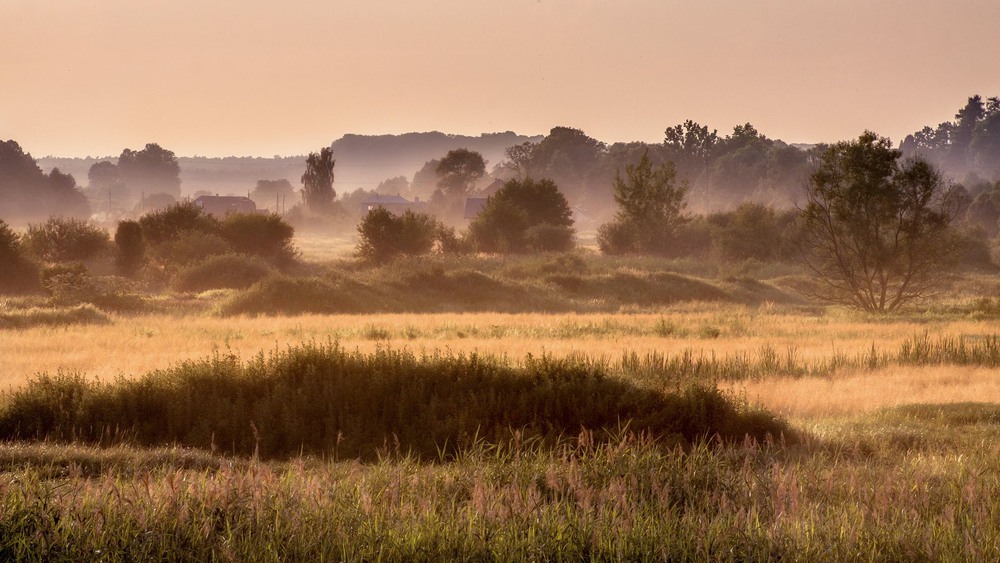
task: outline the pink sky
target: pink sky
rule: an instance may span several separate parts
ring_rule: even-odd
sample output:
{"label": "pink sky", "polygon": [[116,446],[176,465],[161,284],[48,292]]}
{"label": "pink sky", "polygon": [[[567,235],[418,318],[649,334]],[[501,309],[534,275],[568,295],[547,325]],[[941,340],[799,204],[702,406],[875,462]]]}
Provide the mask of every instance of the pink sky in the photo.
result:
{"label": "pink sky", "polygon": [[508,130],[539,135],[558,125],[577,127],[604,141],[662,141],[664,128],[690,118],[728,134],[733,125],[749,121],[768,136],[792,142],[833,141],[857,136],[866,127],[897,141],[922,126],[948,120],[971,94],[1000,95],[1000,2],[992,1],[626,0],[292,0],[0,0],[0,139],[13,138],[36,156],[116,155],[124,148],[157,142],[181,155],[245,155],[304,154],[348,133],[369,134],[435,130],[467,134]]}

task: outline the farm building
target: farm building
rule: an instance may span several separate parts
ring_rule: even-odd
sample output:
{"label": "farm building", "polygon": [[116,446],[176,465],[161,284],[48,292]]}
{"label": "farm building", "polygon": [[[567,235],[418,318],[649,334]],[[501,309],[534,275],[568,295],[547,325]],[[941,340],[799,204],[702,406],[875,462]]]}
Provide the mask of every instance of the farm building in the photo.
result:
{"label": "farm building", "polygon": [[374,194],[361,202],[360,206],[360,210],[362,214],[378,207],[382,207],[393,214],[400,215],[409,210],[416,213],[426,211],[427,206],[427,202],[421,202],[418,197],[412,202],[399,195],[390,195]]}

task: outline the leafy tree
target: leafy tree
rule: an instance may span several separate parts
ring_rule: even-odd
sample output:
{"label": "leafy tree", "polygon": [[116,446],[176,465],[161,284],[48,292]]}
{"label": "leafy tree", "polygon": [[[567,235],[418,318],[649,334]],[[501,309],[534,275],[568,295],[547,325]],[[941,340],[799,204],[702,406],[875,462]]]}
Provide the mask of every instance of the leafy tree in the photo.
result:
{"label": "leafy tree", "polygon": [[424,164],[414,175],[411,184],[412,193],[420,196],[427,197],[431,195],[436,188],[438,177],[436,172],[441,160],[437,159],[432,159]]}
{"label": "leafy tree", "polygon": [[270,208],[273,204],[275,213],[279,211],[278,207],[283,204],[294,205],[296,201],[286,202],[286,198],[295,198],[295,191],[291,183],[286,179],[280,179],[278,180],[258,180],[255,189],[251,192],[250,197],[258,207],[265,208]]}
{"label": "leafy tree", "polygon": [[8,221],[42,221],[51,216],[66,216],[84,218],[90,216],[90,209],[86,197],[77,188],[74,178],[70,175],[61,173],[57,168],[46,174],[39,168],[34,158],[28,153],[24,152],[16,141],[0,141],[0,216]]}
{"label": "leafy tree", "polygon": [[221,230],[221,226],[218,220],[209,214],[199,205],[193,202],[181,202],[164,209],[145,214],[139,220],[146,241],[154,245],[174,239],[187,232],[196,231],[206,233],[218,234]]}
{"label": "leafy tree", "polygon": [[336,193],[333,188],[335,162],[332,151],[329,147],[323,147],[319,153],[312,152],[308,155],[306,163],[306,170],[301,179],[303,186],[303,200],[308,209],[315,213],[330,213],[333,209],[333,204],[336,197]]}
{"label": "leafy tree", "polygon": [[520,144],[510,146],[505,149],[505,155],[507,158],[508,167],[514,174],[517,179],[523,179],[529,177],[531,172],[531,167],[534,151],[537,145],[537,143],[525,142]]}
{"label": "leafy tree", "polygon": [[119,157],[117,166],[121,180],[133,194],[140,192],[148,196],[161,193],[172,196],[175,200],[181,196],[180,186],[181,182],[179,175],[180,169],[177,159],[174,153],[161,147],[155,143],[145,144],[144,149],[137,151],[125,148]]}
{"label": "leafy tree", "polygon": [[474,185],[485,173],[485,161],[480,153],[464,149],[456,149],[448,152],[446,156],[440,160],[435,172],[438,178],[437,183],[438,192],[446,198],[450,199],[463,198],[471,192]]}
{"label": "leafy tree", "polygon": [[37,291],[40,287],[40,268],[25,256],[19,237],[10,227],[7,223],[0,219],[0,293],[15,293]]}
{"label": "leafy tree", "polygon": [[465,199],[472,190],[475,184],[485,173],[485,161],[480,153],[464,149],[456,149],[448,152],[446,156],[440,161],[436,169],[437,181],[437,187],[431,197],[431,202],[440,214],[450,222],[456,222],[462,219]]}
{"label": "leafy tree", "polygon": [[127,275],[132,275],[138,270],[144,260],[146,247],[142,227],[139,222],[130,220],[119,221],[114,237],[114,241],[117,248],[115,259],[116,265],[121,272]]}
{"label": "leafy tree", "polygon": [[108,247],[109,235],[103,228],[78,219],[54,217],[41,224],[30,224],[24,238],[24,247],[39,259],[50,262],[61,262],[85,260],[93,257]]}
{"label": "leafy tree", "polygon": [[400,176],[387,179],[379,183],[375,190],[376,193],[383,195],[400,195],[404,196],[409,195],[410,188],[410,184],[405,176]]}
{"label": "leafy tree", "polygon": [[489,199],[485,207],[469,226],[469,235],[473,245],[478,251],[491,252],[562,251],[571,249],[573,245],[572,213],[567,201],[554,182],[547,179],[535,180],[529,178],[522,181],[514,180],[509,181]]}
{"label": "leafy tree", "polygon": [[677,229],[686,219],[682,214],[685,205],[686,183],[678,183],[673,165],[668,162],[654,169],[647,153],[644,153],[637,165],[625,165],[626,178],[622,178],[620,172],[614,180],[614,197],[619,209],[613,222],[602,226],[598,233],[598,243],[605,253],[623,253],[628,252],[665,254],[671,251],[670,245]]}
{"label": "leafy tree", "polygon": [[444,235],[448,235],[448,230],[437,220],[429,215],[408,210],[397,216],[379,205],[368,212],[358,226],[359,240],[356,254],[363,259],[379,262],[387,260],[397,255],[415,255],[426,254],[432,251],[436,242]]}
{"label": "leafy tree", "polygon": [[804,246],[807,263],[823,288],[812,293],[817,297],[871,312],[889,313],[932,292],[954,260],[950,227],[958,208],[957,191],[947,186],[938,172],[924,160],[901,161],[901,153],[891,148],[890,141],[867,131],[856,140],[834,144],[822,156],[821,163],[806,187],[807,205],[803,212],[805,229]]}
{"label": "leafy tree", "polygon": [[93,164],[88,171],[88,196],[98,205],[105,203],[109,204],[108,212],[114,207],[121,209],[132,205],[132,197],[130,191],[121,179],[118,166],[109,161],[101,161]]}
{"label": "leafy tree", "polygon": [[230,213],[221,222],[221,235],[236,251],[244,254],[257,256],[266,259],[279,266],[286,266],[293,263],[298,254],[293,244],[294,229],[277,214],[247,213]]}
{"label": "leafy tree", "polygon": [[712,130],[689,119],[683,123],[670,127],[665,130],[664,146],[667,158],[674,163],[681,178],[689,182],[693,181],[704,172],[709,163],[719,139],[716,130]]}

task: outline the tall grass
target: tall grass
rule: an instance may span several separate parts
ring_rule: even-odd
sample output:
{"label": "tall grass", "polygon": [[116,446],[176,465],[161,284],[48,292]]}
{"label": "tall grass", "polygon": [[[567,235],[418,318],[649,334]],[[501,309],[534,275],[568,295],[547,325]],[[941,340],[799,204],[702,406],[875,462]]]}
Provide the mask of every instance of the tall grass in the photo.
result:
{"label": "tall grass", "polygon": [[0,414],[0,438],[28,440],[76,440],[91,443],[175,444],[279,459],[305,453],[369,459],[395,451],[430,460],[455,454],[479,440],[500,444],[518,436],[551,444],[587,429],[600,435],[623,428],[654,436],[668,445],[718,437],[729,441],[792,434],[781,421],[765,412],[735,402],[713,387],[686,385],[667,391],[640,386],[609,374],[600,364],[545,356],[528,358],[522,367],[512,367],[495,357],[476,355],[415,355],[406,351],[381,349],[371,354],[346,351],[336,344],[309,344],[276,351],[243,362],[234,356],[221,354],[111,384],[96,383],[74,374],[42,375],[7,396]]}
{"label": "tall grass", "polygon": [[[151,560],[434,560],[784,560],[821,561],[868,560],[993,560],[1000,556],[1000,504],[992,493],[1000,484],[995,470],[996,448],[968,447],[993,429],[976,425],[962,429],[975,439],[960,441],[964,456],[928,444],[913,450],[895,448],[890,434],[842,446],[745,443],[665,449],[634,435],[620,434],[599,443],[586,435],[551,449],[533,441],[501,446],[479,442],[448,464],[422,464],[411,458],[385,458],[372,464],[324,463],[304,458],[287,463],[237,462],[211,457],[190,467],[189,457],[152,466],[144,452],[109,459],[102,474],[88,476],[71,462],[57,461],[24,467],[0,480],[0,557],[6,560]],[[899,422],[888,412],[884,425]]]}

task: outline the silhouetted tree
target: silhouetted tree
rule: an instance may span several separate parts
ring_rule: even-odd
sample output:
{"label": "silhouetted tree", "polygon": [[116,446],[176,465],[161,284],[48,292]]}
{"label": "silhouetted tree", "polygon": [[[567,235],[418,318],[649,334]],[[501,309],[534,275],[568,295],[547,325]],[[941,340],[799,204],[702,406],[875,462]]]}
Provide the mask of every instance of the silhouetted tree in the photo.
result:
{"label": "silhouetted tree", "polygon": [[431,198],[432,203],[441,215],[451,222],[461,220],[464,208],[464,201],[473,188],[475,184],[485,173],[485,162],[481,154],[465,149],[456,149],[448,152],[446,156],[442,158],[436,169],[437,179],[437,187]]}
{"label": "silhouetted tree", "polygon": [[333,203],[336,197],[336,193],[333,188],[335,160],[333,158],[332,149],[325,147],[318,153],[312,152],[308,155],[306,163],[306,170],[301,179],[304,187],[302,191],[304,203],[310,211],[317,213],[330,213],[333,208]]}
{"label": "silhouetted tree", "polygon": [[292,206],[297,202],[285,200],[295,198],[295,191],[291,183],[286,179],[280,179],[278,180],[258,180],[255,189],[251,192],[250,197],[258,207],[266,208],[272,208],[277,212],[280,205]]}
{"label": "silhouetted tree", "polygon": [[675,168],[668,162],[654,169],[647,153],[644,153],[637,165],[625,165],[625,179],[618,173],[614,182],[614,198],[619,207],[615,220],[599,229],[598,242],[603,252],[616,254],[633,252],[642,253],[667,254],[671,251],[670,246],[676,230],[686,219],[682,214],[685,205],[686,183],[677,181]]}
{"label": "silhouetted tree", "polygon": [[19,221],[23,222],[44,220],[51,216],[65,216],[85,218],[91,213],[86,197],[77,189],[75,181],[71,175],[61,173],[56,167],[48,174],[44,174],[30,154],[24,152],[16,141],[0,141],[0,218],[10,221]]}
{"label": "silhouetted tree", "polygon": [[806,188],[808,203],[803,212],[805,231],[804,245],[806,260],[824,289],[812,293],[819,298],[872,312],[888,313],[931,292],[954,261],[950,226],[959,206],[955,189],[948,187],[934,168],[924,160],[901,161],[901,153],[891,148],[890,141],[866,131],[857,141],[836,143],[827,150]]}
{"label": "silhouetted tree", "polygon": [[108,211],[115,207],[119,209],[124,209],[133,205],[133,200],[131,192],[121,179],[118,166],[109,161],[100,161],[93,164],[88,171],[88,195],[94,203],[95,207],[100,208],[107,206]]}
{"label": "silhouetted tree", "polygon": [[572,213],[565,197],[559,190],[555,183],[548,179],[536,180],[529,178],[521,181],[511,180],[490,197],[486,205],[469,226],[469,237],[475,250],[488,252],[563,251],[572,249],[574,235]]}
{"label": "silhouetted tree", "polygon": [[145,144],[145,149],[137,151],[125,148],[119,157],[117,166],[120,178],[131,192],[135,194],[140,192],[148,196],[159,193],[171,195],[175,200],[181,196],[180,186],[181,182],[179,175],[180,168],[174,152],[164,149],[155,143]]}
{"label": "silhouetted tree", "polygon": [[133,275],[142,264],[145,254],[145,242],[142,227],[137,221],[127,220],[119,222],[114,236],[114,240],[117,250],[115,257],[115,262],[120,272],[126,275]]}

